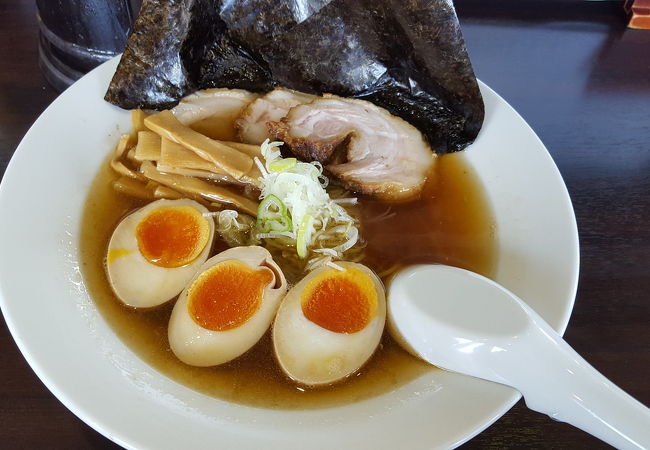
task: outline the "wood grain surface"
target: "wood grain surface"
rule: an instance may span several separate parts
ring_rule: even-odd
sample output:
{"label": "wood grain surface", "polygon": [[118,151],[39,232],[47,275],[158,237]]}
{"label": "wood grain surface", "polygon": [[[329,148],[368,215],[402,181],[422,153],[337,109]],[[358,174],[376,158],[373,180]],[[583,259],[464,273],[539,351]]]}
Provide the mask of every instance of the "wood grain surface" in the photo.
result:
{"label": "wood grain surface", "polygon": [[[602,373],[645,404],[650,404],[650,143],[650,31],[628,30],[621,2],[457,0],[457,7],[476,74],[517,110],[542,139],[561,171],[573,201],[580,235],[581,255],[580,281],[575,308],[564,338]],[[96,449],[119,448],[72,415],[38,380],[19,352],[3,321],[0,332],[0,448]],[[36,12],[31,0],[0,0],[0,176],[4,171],[23,134],[58,93],[48,86],[38,68]],[[607,448],[604,444],[578,430],[530,411],[520,401],[510,412],[463,447],[470,448],[504,449],[525,448],[561,448],[582,449]]]}

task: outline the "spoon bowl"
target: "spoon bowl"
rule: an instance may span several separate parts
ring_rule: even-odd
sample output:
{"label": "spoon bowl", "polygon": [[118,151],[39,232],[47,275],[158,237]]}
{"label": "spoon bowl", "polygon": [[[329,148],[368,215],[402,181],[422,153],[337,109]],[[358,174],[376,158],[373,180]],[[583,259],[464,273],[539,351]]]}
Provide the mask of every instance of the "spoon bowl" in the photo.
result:
{"label": "spoon bowl", "polygon": [[396,340],[416,356],[438,367],[510,386],[521,392],[529,408],[546,414],[557,420],[570,423],[618,448],[650,449],[650,410],[609,381],[582,358],[534,311],[514,294],[488,278],[466,270],[444,265],[417,265],[406,268],[395,275],[388,285],[388,329]]}

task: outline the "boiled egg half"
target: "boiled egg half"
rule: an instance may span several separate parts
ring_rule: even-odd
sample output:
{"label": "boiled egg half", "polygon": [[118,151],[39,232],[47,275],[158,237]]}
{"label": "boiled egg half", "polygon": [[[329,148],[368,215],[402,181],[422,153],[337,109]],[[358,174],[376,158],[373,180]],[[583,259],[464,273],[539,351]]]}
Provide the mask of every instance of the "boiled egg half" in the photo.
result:
{"label": "boiled egg half", "polygon": [[207,216],[208,210],[200,204],[190,199],[167,200],[163,199],[153,202],[132,213],[122,220],[114,231],[109,243],[106,260],[106,270],[110,285],[119,299],[126,305],[141,308],[155,307],[168,301],[180,293],[199,268],[207,259],[212,246],[214,234],[214,220]]}
{"label": "boiled egg half", "polygon": [[171,350],[184,363],[195,366],[212,366],[222,364],[238,357],[254,346],[269,328],[275,316],[280,303],[287,290],[287,283],[282,272],[266,249],[257,246],[231,248],[207,260],[181,294],[172,312],[168,329],[168,337]]}
{"label": "boiled egg half", "polygon": [[370,358],[378,346],[384,329],[386,314],[385,292],[380,279],[368,268],[360,264],[348,262],[336,262],[344,271],[324,266],[310,273],[291,289],[281,304],[273,326],[273,343],[276,356],[282,369],[291,379],[302,384],[313,386],[330,384],[341,380],[355,372]]}

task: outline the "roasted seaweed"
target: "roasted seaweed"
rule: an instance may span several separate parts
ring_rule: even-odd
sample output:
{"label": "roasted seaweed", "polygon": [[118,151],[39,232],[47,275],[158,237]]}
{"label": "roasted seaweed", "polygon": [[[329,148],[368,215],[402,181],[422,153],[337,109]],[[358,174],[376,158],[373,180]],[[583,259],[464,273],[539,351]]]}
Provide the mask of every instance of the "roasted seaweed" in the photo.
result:
{"label": "roasted seaweed", "polygon": [[481,128],[484,112],[482,99],[465,47],[455,12],[450,0],[280,0],[145,0],[120,63],[106,95],[106,100],[124,108],[161,109],[171,107],[182,97],[198,89],[213,87],[241,88],[261,92],[280,86],[315,94],[329,93],[366,99],[402,117],[420,129],[436,152],[444,153],[462,150],[474,140]]}

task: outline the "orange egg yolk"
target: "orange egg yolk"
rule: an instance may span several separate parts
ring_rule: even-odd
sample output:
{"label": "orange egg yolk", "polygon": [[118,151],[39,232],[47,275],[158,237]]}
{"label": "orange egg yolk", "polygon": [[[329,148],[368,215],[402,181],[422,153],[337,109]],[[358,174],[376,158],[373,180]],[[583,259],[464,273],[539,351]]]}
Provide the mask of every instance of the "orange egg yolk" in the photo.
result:
{"label": "orange egg yolk", "polygon": [[197,209],[190,206],[175,206],[173,207],[160,207],[146,215],[138,224],[136,228],[136,236],[139,250],[145,259],[151,263],[160,267],[171,268],[179,267],[193,262],[202,252],[208,243],[210,231],[208,222]]}
{"label": "orange egg yolk", "polygon": [[188,308],[190,315],[197,324],[204,328],[215,331],[224,331],[236,328],[247,322],[260,307],[265,288],[274,280],[274,276],[269,269],[255,270],[239,260],[228,260],[217,264],[202,273],[191,286],[188,291]]}
{"label": "orange egg yolk", "polygon": [[368,275],[362,271],[355,268],[348,268],[344,271],[333,269],[317,276],[307,284],[301,296],[301,302],[303,314],[307,319],[325,329],[338,333],[355,333],[365,328],[374,316],[377,308],[377,295],[374,284]]}

